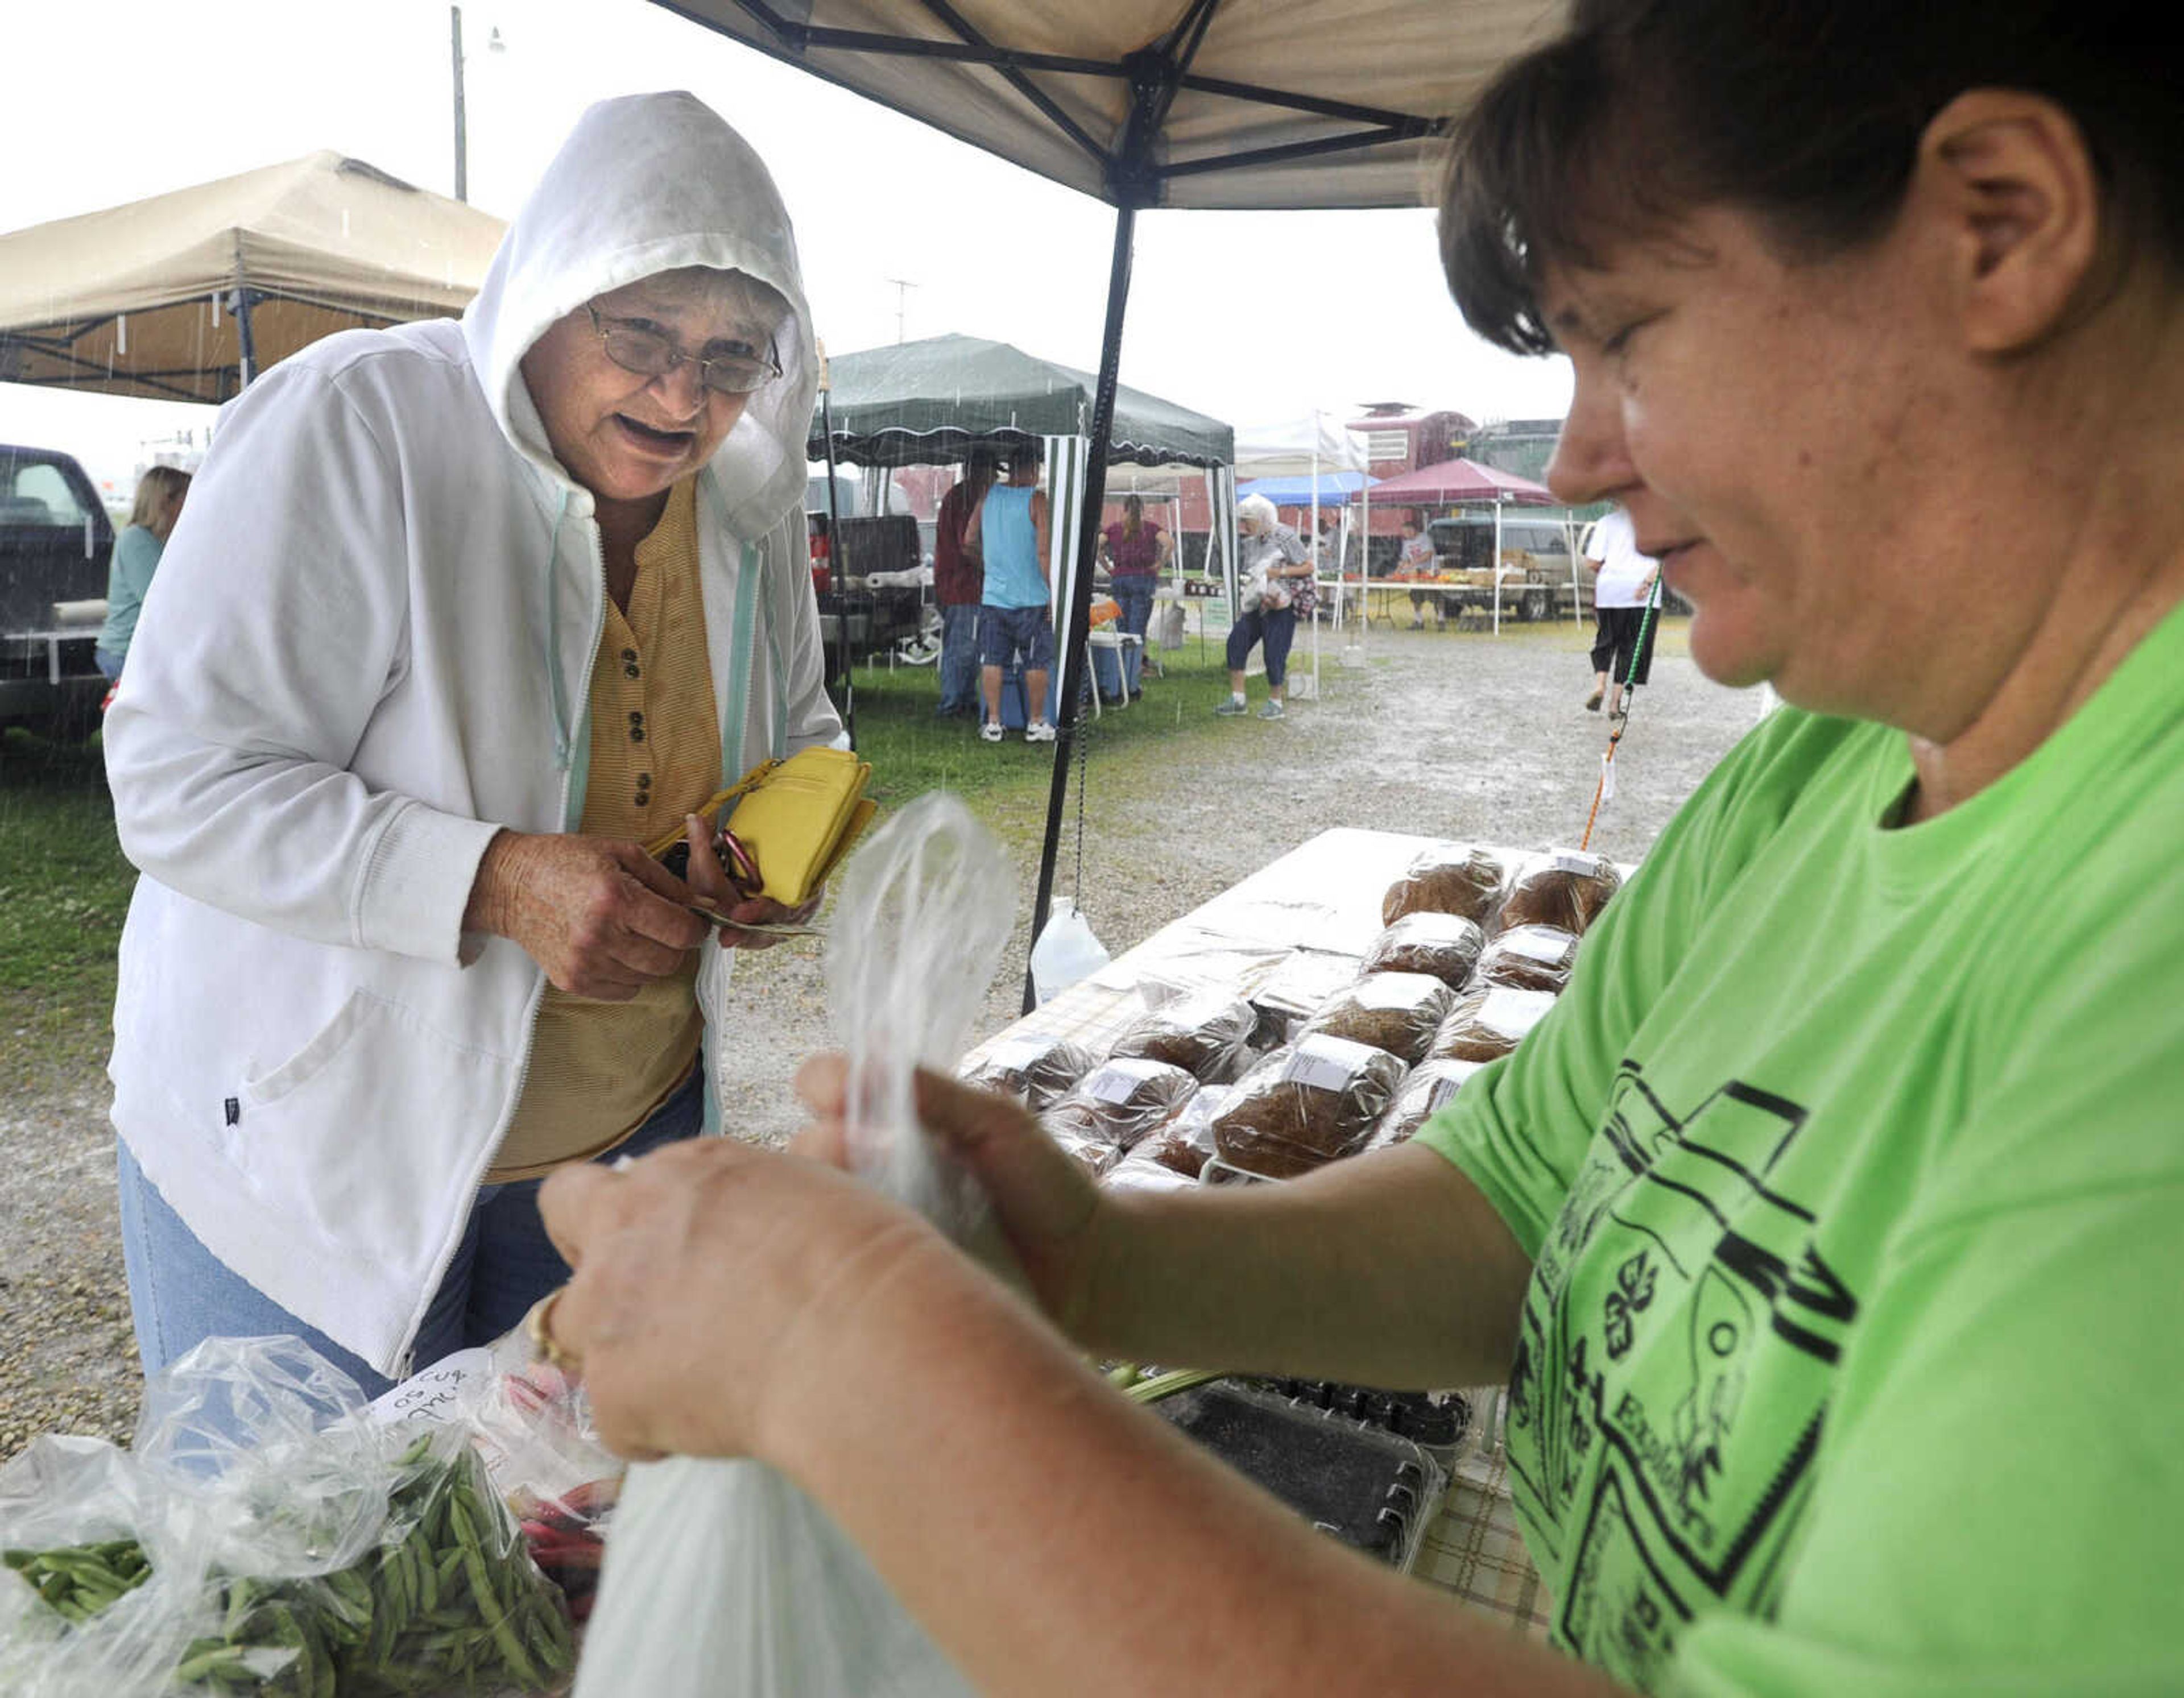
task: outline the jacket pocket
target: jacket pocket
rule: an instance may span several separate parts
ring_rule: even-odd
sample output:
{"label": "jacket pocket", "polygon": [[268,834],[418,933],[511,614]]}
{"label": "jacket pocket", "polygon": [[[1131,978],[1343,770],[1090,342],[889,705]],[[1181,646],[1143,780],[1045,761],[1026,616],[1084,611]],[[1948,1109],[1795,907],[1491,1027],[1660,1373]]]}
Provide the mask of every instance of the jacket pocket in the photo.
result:
{"label": "jacket pocket", "polygon": [[261,1200],[307,1228],[313,1237],[407,1273],[430,1266],[451,1227],[453,1210],[467,1205],[469,1183],[506,1105],[511,1075],[508,1061],[448,1040],[419,1013],[370,992],[358,989],[321,1029],[277,1066],[240,1081],[234,1122],[226,1133],[232,1158]]}

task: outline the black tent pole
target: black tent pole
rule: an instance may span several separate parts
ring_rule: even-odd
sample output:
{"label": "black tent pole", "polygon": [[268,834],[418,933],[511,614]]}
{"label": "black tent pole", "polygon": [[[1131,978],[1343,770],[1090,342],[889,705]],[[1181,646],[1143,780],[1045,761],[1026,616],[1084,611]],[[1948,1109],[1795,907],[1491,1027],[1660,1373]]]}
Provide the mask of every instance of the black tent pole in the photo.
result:
{"label": "black tent pole", "polygon": [[[1080,702],[1096,546],[1104,504],[1108,448],[1112,432],[1121,341],[1130,283],[1135,208],[1127,199],[1117,208],[1102,352],[1095,402],[1071,597],[1061,626],[1058,727],[1039,871],[1030,935],[1035,944],[1049,916],[1074,741],[1082,732]],[[1034,978],[1027,963],[1022,1009],[1028,1014],[1036,1004]]]}
{"label": "black tent pole", "polygon": [[855,746],[854,690],[848,629],[850,618],[839,516],[833,437],[831,423],[830,384],[822,384],[820,393],[827,472],[827,498],[829,519],[828,550],[829,587],[837,604],[837,652],[842,686],[844,731],[852,749]]}

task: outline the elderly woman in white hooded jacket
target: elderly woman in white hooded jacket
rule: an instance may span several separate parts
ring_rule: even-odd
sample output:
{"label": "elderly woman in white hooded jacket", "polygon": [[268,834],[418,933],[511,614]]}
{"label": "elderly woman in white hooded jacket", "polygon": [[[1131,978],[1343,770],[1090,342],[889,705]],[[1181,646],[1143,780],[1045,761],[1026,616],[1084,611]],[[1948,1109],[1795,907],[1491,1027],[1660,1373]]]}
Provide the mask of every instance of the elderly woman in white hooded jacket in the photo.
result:
{"label": "elderly woman in white hooded jacket", "polygon": [[[729,960],[686,905],[702,897],[747,924],[782,917],[774,904],[738,900],[690,815],[754,763],[839,738],[825,690],[800,498],[816,362],[788,219],[766,169],[733,130],[688,94],[604,102],[585,114],[508,232],[465,317],[329,337],[275,368],[230,407],[143,615],[159,639],[143,647],[106,722],[106,749],[123,849],[142,872],[123,938],[112,1066],[125,1256],[137,1336],[149,1372],[210,1335],[298,1333],[371,1389],[510,1327],[567,1272],[538,1225],[537,1182],[565,1163],[644,1150],[718,1123],[700,1056],[699,961],[709,999],[725,989]],[[646,856],[642,843],[688,825],[688,884]]]}

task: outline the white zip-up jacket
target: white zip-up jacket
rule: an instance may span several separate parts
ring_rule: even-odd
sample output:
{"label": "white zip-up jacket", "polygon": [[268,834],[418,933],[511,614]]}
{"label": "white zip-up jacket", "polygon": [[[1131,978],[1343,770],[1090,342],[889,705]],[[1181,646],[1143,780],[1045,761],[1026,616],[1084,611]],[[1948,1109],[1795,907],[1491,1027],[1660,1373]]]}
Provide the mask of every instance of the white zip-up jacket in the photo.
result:
{"label": "white zip-up jacket", "polygon": [[772,754],[838,738],[826,693],[801,502],[816,364],[787,212],[756,155],[694,97],[675,93],[605,102],[588,112],[509,231],[465,318],[335,336],[281,363],[230,406],[145,606],[125,682],[106,721],[107,760],[124,851],[142,872],[122,938],[112,1075],[114,1124],[148,1177],[209,1250],[261,1291],[385,1373],[398,1373],[518,1099],[543,972],[515,944],[460,931],[478,860],[496,829],[571,830],[582,816],[590,675],[605,604],[603,559],[592,498],[555,464],[518,363],[548,326],[601,292],[681,265],[738,269],[765,281],[793,304],[777,344],[785,375],[756,395],[699,480],[698,516],[710,661],[722,716],[724,781]]}

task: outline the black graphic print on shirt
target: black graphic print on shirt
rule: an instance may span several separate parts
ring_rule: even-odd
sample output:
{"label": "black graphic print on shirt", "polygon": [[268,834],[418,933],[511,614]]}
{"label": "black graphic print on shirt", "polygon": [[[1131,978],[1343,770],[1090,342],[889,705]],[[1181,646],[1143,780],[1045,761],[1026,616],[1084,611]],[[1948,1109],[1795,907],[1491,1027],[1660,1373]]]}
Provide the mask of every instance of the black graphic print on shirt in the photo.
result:
{"label": "black graphic print on shirt", "polygon": [[1735,1082],[1680,1115],[1655,1098],[1635,1063],[1619,1071],[1607,1118],[1538,1255],[1510,1382],[1511,1467],[1518,1502],[1544,1566],[1566,1573],[1557,1618],[1557,1634],[1573,1649],[1641,1688],[1651,1686],[1684,1623],[1713,1599],[1764,1615],[1802,1513],[1836,1365],[1859,1305],[1818,1247],[1814,1215],[1782,1186],[1806,1118],[1798,1104]]}

